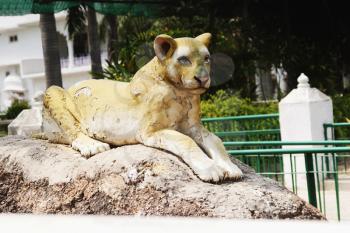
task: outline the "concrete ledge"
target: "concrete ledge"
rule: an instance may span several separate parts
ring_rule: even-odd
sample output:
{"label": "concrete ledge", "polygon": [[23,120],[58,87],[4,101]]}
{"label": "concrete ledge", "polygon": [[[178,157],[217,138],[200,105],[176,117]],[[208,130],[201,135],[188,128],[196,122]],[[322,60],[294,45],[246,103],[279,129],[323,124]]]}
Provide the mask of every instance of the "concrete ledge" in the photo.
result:
{"label": "concrete ledge", "polygon": [[199,232],[203,233],[210,232],[253,232],[265,233],[311,232],[324,233],[335,232],[348,232],[350,226],[349,222],[338,223],[338,222],[300,221],[275,221],[267,220],[263,221],[245,220],[236,220],[200,218],[159,217],[126,217],[104,216],[92,216],[32,215],[20,215],[12,214],[10,215],[0,215],[1,228],[3,232],[24,233],[43,233],[82,232],[87,233],[94,232],[113,233],[117,232],[144,233],[168,233]]}

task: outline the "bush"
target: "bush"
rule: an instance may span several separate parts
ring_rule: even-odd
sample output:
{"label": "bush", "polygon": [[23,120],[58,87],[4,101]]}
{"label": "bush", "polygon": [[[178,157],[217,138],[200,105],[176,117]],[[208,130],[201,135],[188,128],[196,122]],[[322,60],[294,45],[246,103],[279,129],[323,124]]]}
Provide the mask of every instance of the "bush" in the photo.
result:
{"label": "bush", "polygon": [[24,109],[29,109],[30,107],[28,101],[22,100],[15,100],[7,110],[5,115],[6,117],[6,119],[13,119],[17,117]]}
{"label": "bush", "polygon": [[[350,103],[350,94],[346,94],[348,95],[339,95],[333,96],[332,101],[333,99],[333,104],[334,122],[346,122],[348,117],[349,119],[350,117],[350,107],[349,109]],[[350,135],[350,128],[348,127],[337,127],[339,128],[335,128],[335,139],[349,139]]]}
{"label": "bush", "polygon": [[350,94],[346,94],[348,95],[339,95],[333,96],[333,100],[334,116],[334,122],[346,122],[346,118],[350,118],[350,107],[349,109],[350,103]]}
{"label": "bush", "polygon": [[[255,103],[248,99],[242,99],[236,95],[232,95],[228,92],[223,90],[219,90],[214,94],[209,96],[209,98],[201,101],[201,107],[202,117],[220,117],[229,116],[250,115],[261,114],[278,113],[278,106],[277,102],[269,103]],[[346,95],[338,95],[332,97],[333,102],[334,114],[334,122],[346,122],[348,117],[350,120],[350,94]],[[350,127],[339,127],[335,129],[335,139],[348,139],[350,136]],[[252,129],[259,127],[253,126],[249,128]]]}
{"label": "bush", "polygon": [[107,60],[107,66],[103,68],[103,69],[102,73],[99,73],[95,74],[98,78],[103,79],[107,79],[125,82],[129,82],[131,79],[133,75],[122,65],[118,64],[115,64]]}
{"label": "bush", "polygon": [[219,90],[214,94],[209,96],[209,98],[201,101],[201,109],[202,117],[216,117],[231,116],[248,115],[261,114],[278,113],[278,106],[277,102],[263,103],[254,103],[249,99],[245,98],[241,98],[236,95],[232,95],[227,92],[223,90]]}
{"label": "bush", "polygon": [[[238,97],[222,90],[218,90],[215,94],[209,96],[209,98],[201,102],[202,117],[222,117],[233,116],[250,115],[263,114],[278,113],[277,102],[263,103],[253,103],[250,99]],[[279,129],[279,123],[278,118],[274,117],[273,118],[255,119],[248,119],[221,121],[215,121],[203,122],[204,126],[213,132],[243,131],[256,130]],[[225,141],[243,141],[276,140],[280,140],[280,137],[279,133],[271,132],[272,133],[256,134],[242,134],[222,136],[221,138]],[[237,149],[237,147],[226,147],[229,149]]]}

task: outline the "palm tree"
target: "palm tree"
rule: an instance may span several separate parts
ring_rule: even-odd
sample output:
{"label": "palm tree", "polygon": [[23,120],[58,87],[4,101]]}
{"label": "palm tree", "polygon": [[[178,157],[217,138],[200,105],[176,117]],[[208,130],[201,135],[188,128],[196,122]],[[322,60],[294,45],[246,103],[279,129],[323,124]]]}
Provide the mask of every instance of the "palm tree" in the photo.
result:
{"label": "palm tree", "polygon": [[81,33],[86,32],[86,22],[85,7],[81,5],[79,5],[74,7],[68,8],[66,18],[66,26],[68,30],[69,39],[72,40],[77,34]]}
{"label": "palm tree", "polygon": [[46,84],[47,88],[53,85],[56,85],[62,87],[62,80],[61,69],[59,49],[59,44],[57,35],[55,18],[53,13],[46,13],[44,14],[40,14],[40,24],[42,43],[44,59],[45,72],[46,78]]}
{"label": "palm tree", "polygon": [[108,60],[114,63],[114,64],[118,64],[118,47],[117,49],[118,43],[118,35],[117,30],[118,20],[117,16],[113,15],[106,15],[105,18],[107,22],[108,33],[107,36],[107,44]]}
{"label": "palm tree", "polygon": [[99,78],[97,74],[102,73],[101,57],[100,40],[98,32],[98,25],[97,20],[96,13],[94,9],[90,7],[88,7],[87,12],[87,18],[88,26],[87,24],[88,38],[88,42],[91,60],[91,71],[93,78]]}
{"label": "palm tree", "polygon": [[98,25],[95,11],[93,8],[82,6],[84,5],[79,5],[68,9],[67,18],[67,23],[68,31],[70,39],[74,38],[75,35],[83,32],[87,32],[88,38],[88,44],[91,61],[91,71],[93,78],[99,78],[98,74],[102,72],[101,58],[100,39],[98,31]]}

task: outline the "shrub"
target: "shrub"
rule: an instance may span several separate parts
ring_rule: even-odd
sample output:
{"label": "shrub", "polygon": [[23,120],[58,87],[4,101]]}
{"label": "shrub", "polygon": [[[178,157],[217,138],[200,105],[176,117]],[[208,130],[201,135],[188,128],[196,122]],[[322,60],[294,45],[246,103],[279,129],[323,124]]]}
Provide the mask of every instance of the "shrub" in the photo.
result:
{"label": "shrub", "polygon": [[333,100],[334,116],[334,121],[337,122],[345,122],[346,120],[346,118],[350,118],[350,107],[349,109],[350,103],[350,94],[346,94],[348,95],[339,95],[333,96]]}
{"label": "shrub", "polygon": [[7,110],[6,113],[6,119],[13,119],[17,117],[24,109],[29,109],[30,107],[28,101],[22,100],[15,100]]}
{"label": "shrub", "polygon": [[[220,117],[229,116],[250,115],[261,114],[278,113],[278,106],[277,102],[267,103],[257,103],[253,102],[249,99],[242,99],[236,95],[232,95],[228,92],[223,90],[219,90],[214,94],[209,96],[209,98],[201,101],[201,107],[202,117]],[[345,95],[337,95],[332,97],[333,102],[334,116],[334,122],[346,122],[347,118],[350,119],[350,94]],[[350,127],[339,127],[335,129],[335,139],[348,139],[350,136]],[[256,129],[259,128],[254,125],[249,129]]]}
{"label": "shrub", "polygon": [[228,92],[223,90],[219,90],[214,94],[209,96],[209,98],[201,101],[201,109],[202,117],[216,117],[229,116],[248,115],[261,114],[278,113],[278,106],[277,102],[261,103],[254,103],[249,99],[245,98],[241,98],[236,95],[232,95]]}
{"label": "shrub", "polygon": [[[246,98],[241,98],[236,95],[232,95],[227,91],[219,90],[214,94],[209,96],[209,98],[201,102],[202,117],[221,117],[232,116],[251,115],[262,114],[277,113],[277,102],[261,103],[255,103]],[[213,132],[236,131],[262,130],[267,129],[278,129],[279,125],[278,118],[274,118],[234,120],[224,121],[216,121],[204,122],[205,127],[206,127]],[[224,141],[247,141],[270,140],[280,140],[279,133],[272,133],[256,134],[229,135],[221,137]],[[237,149],[236,146],[230,149]]]}
{"label": "shrub", "polygon": [[122,65],[118,64],[115,64],[107,60],[107,66],[103,68],[103,69],[102,73],[99,73],[95,74],[98,78],[103,79],[109,79],[113,80],[126,82],[130,81],[133,75]]}
{"label": "shrub", "polygon": [[[333,99],[333,104],[334,122],[344,122],[348,121],[345,119],[350,118],[350,107],[349,109],[350,103],[350,94],[346,94],[348,95],[339,95],[333,96],[332,101]],[[350,135],[350,128],[348,127],[337,127],[339,128],[335,128],[335,139],[349,139]]]}

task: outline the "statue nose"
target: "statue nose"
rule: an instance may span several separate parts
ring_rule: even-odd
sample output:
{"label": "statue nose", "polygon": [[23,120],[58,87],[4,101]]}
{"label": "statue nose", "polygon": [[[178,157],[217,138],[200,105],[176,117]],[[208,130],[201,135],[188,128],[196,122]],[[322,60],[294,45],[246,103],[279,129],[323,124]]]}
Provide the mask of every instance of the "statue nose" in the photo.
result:
{"label": "statue nose", "polygon": [[205,76],[199,77],[195,76],[194,78],[202,85],[200,86],[203,86],[208,82],[209,78],[209,76]]}

